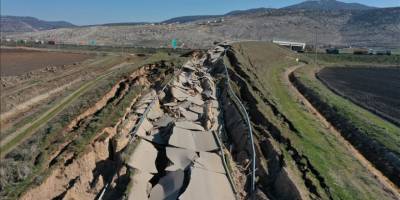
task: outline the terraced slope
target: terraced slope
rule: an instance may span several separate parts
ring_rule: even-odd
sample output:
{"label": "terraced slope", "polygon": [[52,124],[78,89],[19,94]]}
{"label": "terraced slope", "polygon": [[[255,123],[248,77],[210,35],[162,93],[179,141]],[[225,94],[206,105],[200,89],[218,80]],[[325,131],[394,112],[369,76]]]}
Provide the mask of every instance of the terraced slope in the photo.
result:
{"label": "terraced slope", "polygon": [[[295,61],[297,55],[280,48],[272,44],[260,42],[246,42],[232,44],[232,50],[228,52],[226,61],[230,64],[230,74],[237,87],[237,93],[247,106],[259,144],[265,159],[272,161],[277,158],[279,165],[269,166],[275,162],[267,162],[265,166],[270,175],[279,167],[287,170],[289,179],[293,182],[303,199],[315,198],[330,199],[397,199],[398,192],[387,188],[357,160],[349,149],[326,127],[303,105],[289,89],[288,83],[284,81],[285,70],[291,66],[297,65]],[[271,198],[280,198],[280,191],[285,185],[276,186],[279,182],[279,177],[272,180],[261,181],[261,186]],[[266,149],[264,140],[274,144],[275,152],[278,152],[278,158],[270,156],[272,148]]]}

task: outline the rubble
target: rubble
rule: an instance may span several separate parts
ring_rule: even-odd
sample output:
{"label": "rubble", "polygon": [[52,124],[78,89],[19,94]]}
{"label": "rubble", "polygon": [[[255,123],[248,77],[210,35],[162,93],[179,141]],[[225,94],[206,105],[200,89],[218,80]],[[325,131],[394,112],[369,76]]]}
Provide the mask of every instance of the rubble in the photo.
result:
{"label": "rubble", "polygon": [[[132,185],[133,191],[137,192],[137,199],[235,199],[235,194],[225,169],[217,141],[213,132],[219,129],[218,117],[220,108],[216,96],[216,86],[211,75],[207,72],[208,68],[203,66],[205,59],[193,59],[182,66],[182,70],[167,87],[165,91],[160,92],[158,96],[155,91],[151,91],[141,99],[135,112],[146,115],[137,129],[136,136],[142,138],[129,160],[128,166],[141,173],[132,176],[134,182],[138,182],[138,186]],[[146,182],[149,183],[150,179],[156,181],[150,189],[146,187]],[[131,192],[128,199],[132,199],[135,194]]]}

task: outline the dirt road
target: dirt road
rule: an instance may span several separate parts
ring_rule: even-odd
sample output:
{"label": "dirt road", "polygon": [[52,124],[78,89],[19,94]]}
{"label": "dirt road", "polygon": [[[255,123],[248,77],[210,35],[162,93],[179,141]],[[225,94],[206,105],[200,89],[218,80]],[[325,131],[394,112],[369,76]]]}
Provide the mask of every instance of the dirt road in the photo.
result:
{"label": "dirt road", "polygon": [[293,72],[299,68],[304,66],[304,64],[300,64],[300,65],[289,67],[285,72],[283,76],[284,81],[288,86],[293,95],[299,100],[300,100],[310,113],[312,113],[330,132],[336,136],[337,140],[343,144],[350,153],[352,155],[376,178],[385,190],[390,191],[396,198],[400,199],[400,189],[385,176],[378,170],[349,142],[345,139],[339,131],[328,121],[297,89],[292,83],[289,79],[289,77]]}

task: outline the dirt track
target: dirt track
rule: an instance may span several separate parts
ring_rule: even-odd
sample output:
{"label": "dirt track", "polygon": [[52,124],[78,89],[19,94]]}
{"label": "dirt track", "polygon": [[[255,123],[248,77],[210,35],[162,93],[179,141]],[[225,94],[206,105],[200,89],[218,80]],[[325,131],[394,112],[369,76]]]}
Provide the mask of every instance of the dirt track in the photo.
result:
{"label": "dirt track", "polygon": [[303,96],[291,82],[289,79],[289,75],[299,68],[305,66],[302,64],[290,67],[285,72],[283,76],[284,81],[288,86],[293,95],[306,107],[308,111],[314,115],[331,133],[335,135],[339,142],[341,142],[343,145],[361,164],[363,166],[377,179],[384,189],[392,192],[396,197],[400,199],[400,189],[378,170],[354,147],[349,143],[335,127],[331,125],[323,115]]}

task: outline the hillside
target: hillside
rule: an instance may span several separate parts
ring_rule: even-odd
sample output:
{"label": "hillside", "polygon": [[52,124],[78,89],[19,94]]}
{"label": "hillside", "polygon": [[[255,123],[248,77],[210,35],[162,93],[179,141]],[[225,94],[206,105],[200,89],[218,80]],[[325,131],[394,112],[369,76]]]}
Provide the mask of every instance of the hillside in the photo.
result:
{"label": "hillside", "polygon": [[166,20],[160,23],[165,23],[169,24],[174,23],[186,23],[195,21],[200,20],[204,20],[212,18],[221,17],[225,16],[223,15],[198,15],[194,16],[185,16],[177,17]]}
{"label": "hillside", "polygon": [[286,9],[297,9],[316,10],[363,10],[372,9],[375,7],[372,7],[357,3],[347,3],[334,0],[312,0],[310,1],[305,1],[301,3],[283,8]]}
{"label": "hillside", "polygon": [[7,16],[6,16],[0,16],[1,32],[33,32],[53,29],[62,28],[67,28],[74,27],[76,26],[68,22],[62,21],[46,21],[42,20],[32,17]]}
{"label": "hillside", "polygon": [[397,43],[400,24],[400,7],[391,8],[357,11],[343,10],[337,11],[315,10],[311,11],[301,10],[271,10],[247,13],[239,15],[226,16],[223,22],[207,24],[200,24],[196,22],[191,22],[182,24],[162,25],[111,26],[97,26],[73,28],[67,28],[19,34],[10,37],[17,39],[28,39],[32,38],[47,40],[51,39],[74,44],[84,41],[96,39],[98,44],[112,45],[119,44],[154,47],[167,46],[173,38],[178,38],[178,44],[187,47],[210,47],[213,41],[232,40],[259,40],[268,41],[274,39],[280,39],[302,41],[313,44],[315,40],[315,32],[317,31],[319,44],[330,45],[375,46],[386,46],[399,47],[400,43]]}
{"label": "hillside", "polygon": [[177,38],[179,46],[193,48],[206,48],[212,46],[213,41],[234,40],[254,40],[269,41],[274,39],[298,41],[314,44],[316,33],[319,45],[331,45],[369,47],[391,47],[396,48],[400,46],[398,37],[400,28],[400,7],[388,8],[375,8],[355,3],[348,3],[332,0],[322,0],[318,1],[306,1],[302,3],[279,9],[259,8],[244,10],[238,10],[219,15],[202,15],[177,17],[156,24],[142,23],[117,23],[76,27],[66,22],[47,22],[27,17],[1,17],[2,31],[10,35],[9,31],[18,33],[7,36],[14,39],[29,39],[54,40],[65,43],[78,44],[86,43],[95,39],[97,44],[106,45],[122,45],[156,47],[165,47],[169,45],[171,40]]}
{"label": "hillside", "polygon": [[244,15],[253,13],[266,12],[275,9],[265,8],[253,8],[255,9],[242,10],[238,10],[232,11],[222,15],[201,15],[189,16],[185,16],[177,17],[166,20],[160,23],[165,23],[169,24],[174,23],[185,23],[203,20],[208,20],[218,18],[233,16]]}

